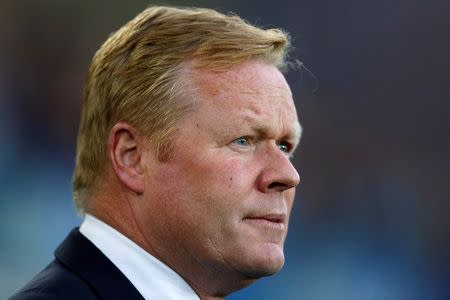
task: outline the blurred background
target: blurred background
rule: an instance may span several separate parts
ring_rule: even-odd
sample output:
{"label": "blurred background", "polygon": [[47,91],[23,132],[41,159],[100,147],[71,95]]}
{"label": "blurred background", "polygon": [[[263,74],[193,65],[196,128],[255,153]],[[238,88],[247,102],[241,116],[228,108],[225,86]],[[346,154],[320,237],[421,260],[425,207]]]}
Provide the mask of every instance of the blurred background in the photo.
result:
{"label": "blurred background", "polygon": [[291,70],[287,75],[293,91],[304,131],[300,149],[296,154],[295,163],[301,173],[302,183],[298,189],[286,247],[287,263],[281,272],[232,295],[228,299],[273,299],[330,300],[390,299],[395,300],[450,299],[450,48],[450,1],[381,0],[217,1],[169,1],[111,0],[71,1],[1,0],[0,5],[0,247],[0,298],[4,299],[29,280],[53,258],[52,252],[72,227],[81,224],[71,201],[71,175],[74,163],[74,149],[85,75],[92,56],[108,35],[151,3],[209,7],[234,12],[258,25],[282,27],[291,33],[295,48],[291,57],[301,60],[308,69]]}

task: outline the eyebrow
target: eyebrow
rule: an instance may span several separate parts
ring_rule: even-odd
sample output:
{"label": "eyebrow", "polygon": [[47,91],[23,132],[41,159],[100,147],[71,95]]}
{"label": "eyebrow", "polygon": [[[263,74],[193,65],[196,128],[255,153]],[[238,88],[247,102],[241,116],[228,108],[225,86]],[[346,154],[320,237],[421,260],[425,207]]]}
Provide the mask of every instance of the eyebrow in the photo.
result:
{"label": "eyebrow", "polygon": [[294,131],[295,131],[293,136],[294,142],[292,143],[293,147],[293,148],[291,152],[291,156],[293,155],[295,151],[298,147],[300,143],[300,140],[302,136],[303,129],[299,122],[297,121],[295,125],[295,127]]}
{"label": "eyebrow", "polygon": [[295,143],[295,147],[297,147],[299,145],[303,130],[303,129],[299,122],[297,121],[294,126],[294,133],[292,135],[293,140],[294,138]]}
{"label": "eyebrow", "polygon": [[[247,116],[244,120],[237,128],[240,128],[246,125],[261,136],[275,136],[274,130],[272,129],[263,122],[254,118],[251,116]],[[298,121],[293,124],[292,128],[284,128],[286,132],[281,139],[287,141],[291,143],[293,148],[292,153],[296,149],[300,142],[301,135],[303,130],[299,122]]]}

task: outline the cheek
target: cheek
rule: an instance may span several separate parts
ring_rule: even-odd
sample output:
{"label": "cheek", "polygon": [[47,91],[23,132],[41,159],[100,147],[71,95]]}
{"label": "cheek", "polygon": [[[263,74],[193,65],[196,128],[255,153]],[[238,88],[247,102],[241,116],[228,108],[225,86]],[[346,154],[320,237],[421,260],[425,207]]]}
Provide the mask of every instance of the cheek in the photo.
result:
{"label": "cheek", "polygon": [[255,193],[256,181],[256,174],[253,173],[248,163],[238,160],[228,160],[218,165],[212,170],[209,171],[210,176],[204,176],[206,192],[205,193],[209,195],[215,203],[213,204],[222,210],[226,211],[228,210],[234,217],[239,218],[245,213],[245,208],[252,205],[252,200],[256,197]]}
{"label": "cheek", "polygon": [[200,160],[194,161],[180,169],[180,174],[183,180],[194,189],[197,189],[202,192],[208,194],[212,194],[216,193],[226,195],[241,191],[252,187],[253,176],[249,172],[249,164],[244,161],[227,157],[216,155],[211,155],[211,157],[204,158]]}
{"label": "cheek", "polygon": [[250,162],[237,159],[229,160],[227,163],[220,166],[220,173],[217,169],[217,175],[223,177],[224,182],[226,182],[226,187],[230,189],[245,191],[254,188],[256,185],[257,170],[254,168]]}
{"label": "cheek", "polygon": [[170,229],[174,222],[177,222],[183,218],[184,209],[180,206],[182,194],[183,186],[174,173],[172,169],[168,168],[160,168],[153,173],[151,177],[146,180],[146,191],[148,195],[145,200],[146,210],[150,213],[148,219],[156,226],[160,227],[160,230],[165,231]]}
{"label": "cheek", "polygon": [[246,207],[252,207],[251,200],[254,192],[256,173],[252,171],[251,164],[241,160],[215,155],[210,157],[184,159],[184,163],[177,162],[173,164],[168,163],[154,173],[153,180],[149,180],[150,188],[159,193],[155,197],[155,203],[152,204],[165,213],[169,219],[164,223],[177,227],[194,227],[198,226],[208,231],[217,231],[218,227],[222,228],[230,226],[236,226],[246,211]]}
{"label": "cheek", "polygon": [[206,235],[211,234],[218,237],[219,232],[225,235],[229,235],[235,231],[245,212],[249,196],[251,195],[253,187],[251,176],[246,172],[245,164],[237,160],[227,159],[220,157],[215,157],[209,160],[205,159],[190,166],[186,166],[185,172],[180,180],[184,181],[181,191],[184,203],[182,204],[195,221],[195,225],[203,229]]}
{"label": "cheek", "polygon": [[203,200],[210,210],[215,211],[216,214],[225,214],[228,209],[231,210],[239,203],[239,196],[245,186],[245,178],[242,173],[241,166],[237,163],[233,161],[228,161],[217,159],[209,161],[205,161],[205,163],[197,166],[198,168],[193,181],[192,188],[198,190],[192,192],[199,192]]}
{"label": "cheek", "polygon": [[180,164],[179,162],[175,164],[168,164],[156,171],[150,186],[156,192],[154,205],[163,211],[175,222],[180,224],[184,222],[199,223],[206,223],[208,218],[213,219],[213,216],[223,210],[228,199],[223,199],[232,193],[234,178],[230,169],[220,164],[203,160],[191,160],[184,160],[190,163]]}

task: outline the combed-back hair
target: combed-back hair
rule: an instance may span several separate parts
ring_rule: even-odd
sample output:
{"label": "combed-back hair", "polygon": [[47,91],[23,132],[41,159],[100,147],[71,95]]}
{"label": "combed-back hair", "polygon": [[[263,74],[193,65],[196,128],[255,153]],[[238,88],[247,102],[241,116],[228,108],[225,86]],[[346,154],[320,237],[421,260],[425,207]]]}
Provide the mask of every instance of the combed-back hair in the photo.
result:
{"label": "combed-back hair", "polygon": [[175,131],[177,122],[189,108],[190,104],[180,100],[184,87],[182,77],[183,68],[188,62],[192,68],[204,68],[220,72],[245,61],[256,59],[274,65],[282,71],[286,64],[286,57],[290,44],[288,34],[279,29],[263,29],[251,25],[236,15],[230,14],[223,14],[211,9],[154,6],[146,9],[110,36],[93,57],[88,73],[77,141],[76,161],[73,179],[73,195],[78,211],[82,214],[88,209],[86,200],[96,181],[102,173],[107,162],[106,148],[108,136],[111,129],[117,122],[124,121],[134,126],[148,137],[161,159],[167,156],[170,147],[164,147],[170,136]]}

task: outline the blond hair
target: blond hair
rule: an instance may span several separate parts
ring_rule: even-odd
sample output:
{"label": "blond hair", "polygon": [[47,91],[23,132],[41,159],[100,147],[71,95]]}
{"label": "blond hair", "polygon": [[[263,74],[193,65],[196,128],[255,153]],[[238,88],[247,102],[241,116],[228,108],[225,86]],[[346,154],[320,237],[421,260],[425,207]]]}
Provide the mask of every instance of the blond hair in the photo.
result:
{"label": "blond hair", "polygon": [[86,199],[96,180],[102,173],[107,162],[106,145],[109,132],[116,122],[124,121],[134,126],[146,134],[161,158],[166,154],[164,144],[175,130],[177,122],[190,105],[177,100],[182,92],[180,74],[186,61],[195,62],[194,67],[220,71],[251,59],[260,59],[281,69],[285,66],[285,56],[290,45],[288,35],[280,29],[262,29],[251,25],[235,15],[226,15],[210,9],[163,7],[159,6],[148,8],[109,37],[96,53],[89,68],[85,90],[85,95],[77,141],[76,162],[73,178],[73,190],[74,200],[79,212],[84,213],[87,208]]}

